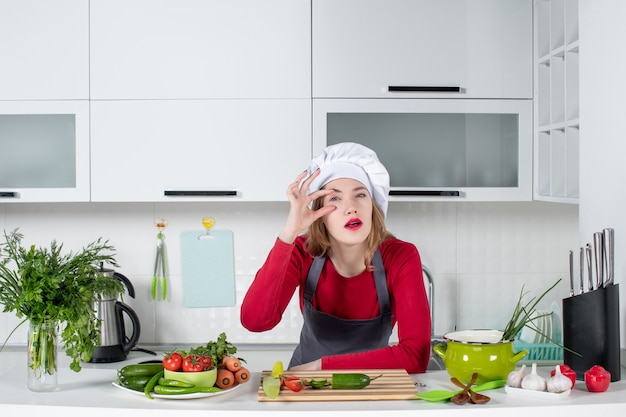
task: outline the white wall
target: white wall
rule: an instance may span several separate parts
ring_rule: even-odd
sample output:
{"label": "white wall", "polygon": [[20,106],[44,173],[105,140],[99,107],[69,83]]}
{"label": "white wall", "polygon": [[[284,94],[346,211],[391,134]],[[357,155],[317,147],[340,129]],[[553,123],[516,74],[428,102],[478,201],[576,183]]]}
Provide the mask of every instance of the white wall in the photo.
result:
{"label": "white wall", "polygon": [[[141,344],[201,343],[214,339],[222,330],[235,343],[297,343],[301,324],[299,311],[294,302],[278,329],[262,334],[250,334],[239,324],[238,307],[189,309],[182,306],[179,243],[179,233],[184,230],[202,230],[201,217],[208,215],[217,218],[215,229],[233,229],[235,238],[235,266],[238,304],[273,243],[287,213],[287,203],[248,203],[216,204],[184,203],[150,204],[0,204],[0,229],[11,230],[18,227],[25,236],[23,244],[48,245],[54,238],[68,250],[76,250],[99,237],[107,238],[117,249],[118,271],[132,280],[137,294],[136,299],[126,298],[126,302],[138,312],[142,327]],[[502,328],[509,318],[522,286],[537,295],[561,277],[563,283],[546,299],[544,308],[568,295],[567,252],[578,244],[578,206],[528,201],[528,203],[390,203],[388,227],[397,237],[416,243],[424,263],[433,272],[435,281],[435,330],[438,336],[454,329]],[[159,216],[170,221],[165,233],[171,270],[170,300],[154,302],[149,296],[157,231],[153,222]],[[12,314],[0,313],[0,344],[18,322]],[[25,344],[25,326],[10,339],[9,344]]]}
{"label": "white wall", "polygon": [[626,138],[624,131],[626,84],[624,79],[626,72],[626,29],[623,22],[626,11],[626,2],[619,0],[579,0],[580,42],[580,173],[580,245],[591,241],[593,233],[607,227],[615,228],[615,281],[620,284],[621,311],[620,315],[621,329],[621,348],[626,347],[626,293],[624,277],[626,273],[626,205]]}

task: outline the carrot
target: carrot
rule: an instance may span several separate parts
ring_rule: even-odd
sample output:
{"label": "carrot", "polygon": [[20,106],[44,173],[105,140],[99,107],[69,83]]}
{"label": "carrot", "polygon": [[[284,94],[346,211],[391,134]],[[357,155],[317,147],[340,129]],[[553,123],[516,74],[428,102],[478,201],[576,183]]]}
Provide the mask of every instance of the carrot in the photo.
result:
{"label": "carrot", "polygon": [[223,356],[222,361],[222,365],[227,369],[234,373],[235,372],[241,368],[241,361],[237,358],[233,356]]}
{"label": "carrot", "polygon": [[239,370],[234,373],[235,379],[237,383],[243,383],[248,382],[250,378],[250,374],[249,370],[243,367],[242,366]]}
{"label": "carrot", "polygon": [[216,385],[220,388],[225,389],[231,388],[235,383],[235,376],[232,372],[225,368],[218,368],[217,373]]}

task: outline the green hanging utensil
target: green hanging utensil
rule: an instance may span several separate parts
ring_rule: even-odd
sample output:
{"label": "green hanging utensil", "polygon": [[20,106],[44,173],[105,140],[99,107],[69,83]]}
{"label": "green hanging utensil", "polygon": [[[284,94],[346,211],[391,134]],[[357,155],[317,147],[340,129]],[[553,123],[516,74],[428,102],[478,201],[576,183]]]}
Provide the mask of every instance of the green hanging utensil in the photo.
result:
{"label": "green hanging utensil", "polygon": [[[157,300],[157,293],[164,301],[167,297],[167,267],[166,252],[164,240],[165,235],[161,232],[167,227],[167,220],[159,218],[155,223],[158,230],[156,252],[155,256],[154,271],[151,287],[151,296],[153,300]],[[158,294],[158,288],[160,285],[160,294]]]}

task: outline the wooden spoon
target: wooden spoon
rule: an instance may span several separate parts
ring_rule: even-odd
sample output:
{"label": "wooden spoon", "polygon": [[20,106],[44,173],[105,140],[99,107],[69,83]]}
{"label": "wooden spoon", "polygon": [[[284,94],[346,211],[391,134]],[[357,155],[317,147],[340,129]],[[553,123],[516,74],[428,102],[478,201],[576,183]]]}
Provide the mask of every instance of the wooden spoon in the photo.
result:
{"label": "wooden spoon", "polygon": [[470,400],[469,391],[472,385],[474,384],[478,377],[478,373],[473,373],[471,379],[467,385],[460,384],[463,389],[461,392],[451,397],[450,401],[458,405],[462,405],[466,403]]}
{"label": "wooden spoon", "polygon": [[[486,395],[478,393],[471,389],[469,389],[468,394],[470,402],[474,403],[475,404],[482,404],[486,403],[490,401],[490,397]],[[456,378],[452,376],[451,380],[454,384],[460,387],[465,389],[467,387],[462,383]]]}
{"label": "wooden spoon", "polygon": [[[479,393],[471,389],[468,390],[469,401],[475,404],[482,404],[486,403],[490,401],[490,397],[486,395],[482,394]],[[455,378],[451,378],[451,381],[455,384],[460,387],[465,387],[465,385],[463,384]]]}

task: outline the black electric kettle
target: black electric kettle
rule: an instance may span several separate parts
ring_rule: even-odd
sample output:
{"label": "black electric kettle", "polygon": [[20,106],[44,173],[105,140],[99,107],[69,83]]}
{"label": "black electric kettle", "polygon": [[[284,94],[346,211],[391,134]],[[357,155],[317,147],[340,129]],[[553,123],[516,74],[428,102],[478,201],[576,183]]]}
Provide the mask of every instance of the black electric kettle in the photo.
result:
{"label": "black electric kettle", "polygon": [[[99,300],[95,302],[94,307],[97,317],[100,321],[100,330],[99,343],[92,355],[90,362],[99,363],[107,363],[125,360],[129,351],[134,348],[138,341],[140,334],[140,324],[137,314],[128,306],[113,297],[102,294]],[[100,272],[104,275],[120,281],[124,284],[130,297],[134,298],[135,294],[134,288],[127,277],[110,269],[101,268]],[[124,318],[125,314],[129,318],[133,328],[130,337],[126,336],[125,322]]]}

